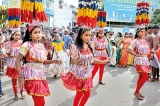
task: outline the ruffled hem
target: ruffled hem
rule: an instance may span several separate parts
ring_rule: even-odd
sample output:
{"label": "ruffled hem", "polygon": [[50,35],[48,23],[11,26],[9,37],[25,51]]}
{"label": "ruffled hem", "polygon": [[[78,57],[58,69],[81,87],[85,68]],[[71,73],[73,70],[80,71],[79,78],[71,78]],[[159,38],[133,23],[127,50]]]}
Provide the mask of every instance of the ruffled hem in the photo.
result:
{"label": "ruffled hem", "polygon": [[[14,79],[18,79],[18,73],[16,69],[15,68],[7,67],[6,75],[9,77],[13,78]],[[23,68],[22,66],[21,70],[25,69]]]}
{"label": "ruffled hem", "polygon": [[140,72],[146,73],[150,73],[150,66],[137,65],[135,66],[137,73],[142,73]]}
{"label": "ruffled hem", "polygon": [[68,72],[66,75],[61,77],[63,84],[67,89],[74,91],[74,90],[81,91],[87,91],[92,89],[93,87],[93,83],[92,78],[80,79],[76,78],[72,73]]}
{"label": "ruffled hem", "polygon": [[25,89],[28,95],[43,96],[49,96],[50,94],[50,93],[47,81],[45,80],[26,80],[25,83]]}

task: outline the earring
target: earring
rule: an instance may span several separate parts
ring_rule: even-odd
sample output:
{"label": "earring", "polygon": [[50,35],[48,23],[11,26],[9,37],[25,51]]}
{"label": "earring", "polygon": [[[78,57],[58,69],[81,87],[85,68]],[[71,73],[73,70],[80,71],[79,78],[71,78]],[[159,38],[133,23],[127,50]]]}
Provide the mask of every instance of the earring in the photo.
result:
{"label": "earring", "polygon": [[32,37],[28,38],[31,39],[31,38]]}

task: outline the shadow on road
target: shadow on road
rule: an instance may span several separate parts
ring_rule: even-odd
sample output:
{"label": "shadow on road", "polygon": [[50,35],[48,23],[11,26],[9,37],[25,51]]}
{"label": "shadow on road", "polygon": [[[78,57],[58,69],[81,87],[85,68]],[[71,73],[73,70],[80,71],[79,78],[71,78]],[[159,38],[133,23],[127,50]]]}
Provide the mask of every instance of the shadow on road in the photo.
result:
{"label": "shadow on road", "polygon": [[0,106],[13,106],[13,103],[16,102],[18,102],[12,99],[9,99],[8,101],[1,103],[0,102]]}
{"label": "shadow on road", "polygon": [[119,75],[123,74],[123,73],[128,71],[130,68],[131,67],[123,68],[119,67],[120,68],[122,69],[120,70],[118,70],[118,67],[114,67],[111,67],[107,66],[107,70],[104,71],[106,72],[110,72],[108,73],[112,75],[112,77],[117,77]]}

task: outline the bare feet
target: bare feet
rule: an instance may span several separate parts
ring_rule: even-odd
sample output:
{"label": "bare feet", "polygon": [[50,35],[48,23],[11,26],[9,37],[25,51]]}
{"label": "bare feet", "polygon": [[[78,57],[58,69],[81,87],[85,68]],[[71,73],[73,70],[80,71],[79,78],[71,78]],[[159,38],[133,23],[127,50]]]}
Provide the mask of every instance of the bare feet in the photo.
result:
{"label": "bare feet", "polygon": [[139,100],[143,100],[143,99],[140,95],[139,93],[134,93],[135,97]]}
{"label": "bare feet", "polygon": [[18,95],[15,95],[15,96],[14,100],[17,101],[19,100]]}
{"label": "bare feet", "polygon": [[154,78],[152,78],[148,81],[151,82],[155,82],[157,80]]}
{"label": "bare feet", "polygon": [[140,94],[139,95],[143,98],[144,98],[146,97]]}
{"label": "bare feet", "polygon": [[22,91],[21,94],[21,98],[24,99],[25,98],[25,94],[24,96]]}

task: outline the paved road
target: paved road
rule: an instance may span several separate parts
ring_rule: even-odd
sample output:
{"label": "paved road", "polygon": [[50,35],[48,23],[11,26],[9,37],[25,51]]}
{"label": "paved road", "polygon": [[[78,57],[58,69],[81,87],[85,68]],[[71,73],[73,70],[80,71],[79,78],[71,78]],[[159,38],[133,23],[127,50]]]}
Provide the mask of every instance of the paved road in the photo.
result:
{"label": "paved road", "polygon": [[[103,80],[106,84],[105,86],[97,84],[98,82],[98,73],[95,77],[94,82],[94,88],[92,91],[91,97],[90,98],[86,105],[87,106],[160,106],[160,82],[150,83],[152,82],[147,82],[141,91],[142,94],[146,96],[146,97],[147,98],[142,101],[138,101],[138,100],[134,98],[133,93],[136,85],[137,77],[134,67],[123,68],[115,67],[117,68],[108,67],[106,66],[105,72]],[[74,98],[75,92],[73,91],[69,91],[63,87],[61,79],[57,78],[58,79],[53,79],[51,75],[47,74],[46,74],[50,89],[51,93],[51,96],[47,97],[46,98],[46,106],[72,106],[72,103]],[[5,94],[6,95],[1,98],[0,99],[0,106],[33,106],[33,102],[31,96],[26,95],[26,97],[24,100],[14,101],[13,99],[14,95],[11,86],[11,80],[5,76],[2,79],[3,86],[3,90]]]}

